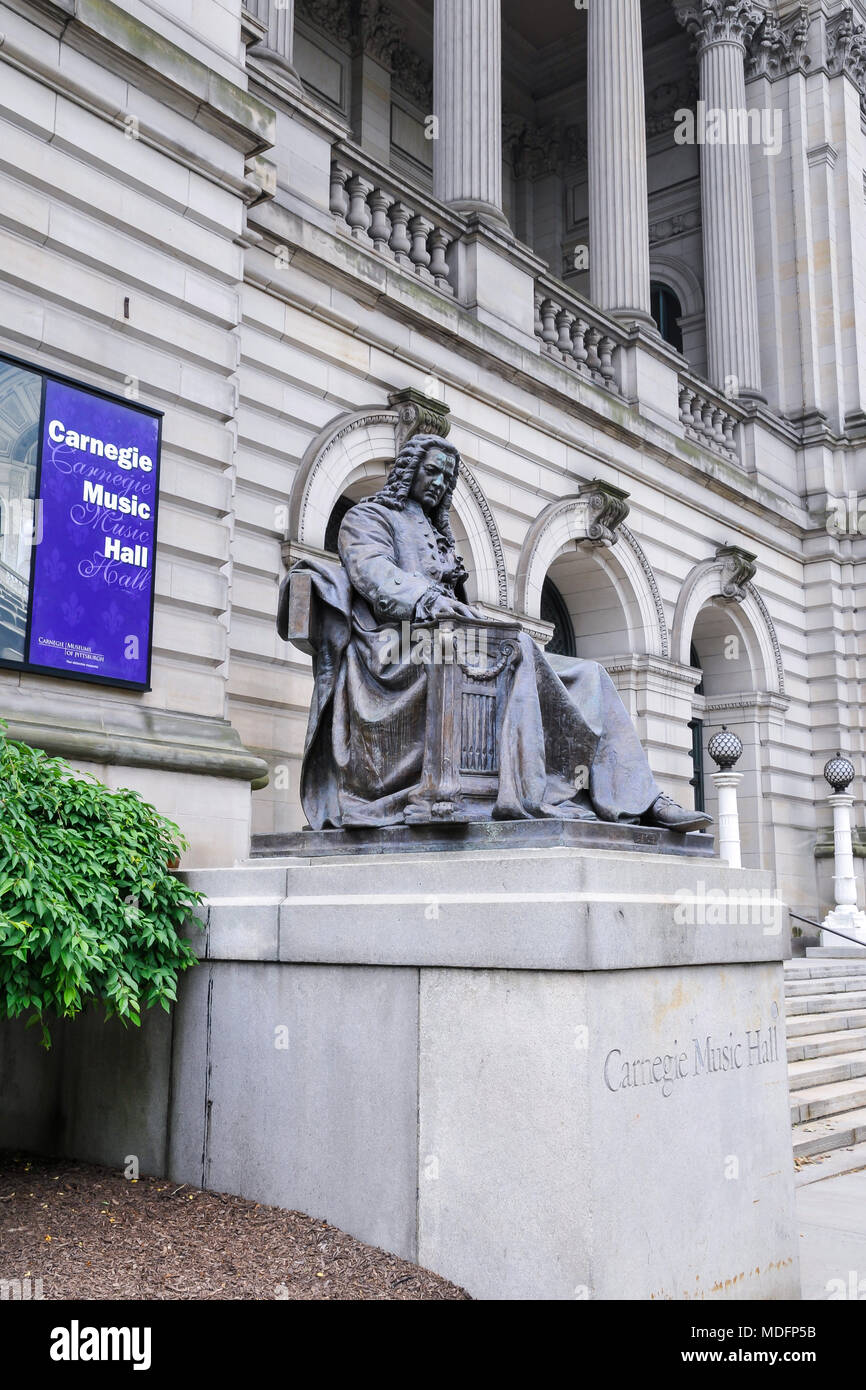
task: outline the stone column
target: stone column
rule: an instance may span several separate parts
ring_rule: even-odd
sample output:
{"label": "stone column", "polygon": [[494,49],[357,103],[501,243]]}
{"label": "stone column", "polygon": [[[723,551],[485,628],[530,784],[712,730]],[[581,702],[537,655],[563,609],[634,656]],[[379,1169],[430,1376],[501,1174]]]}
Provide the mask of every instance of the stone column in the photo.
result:
{"label": "stone column", "polygon": [[288,65],[293,67],[294,25],[294,0],[268,0],[269,46],[282,56]]}
{"label": "stone column", "polygon": [[588,76],[590,276],[590,297],[597,306],[623,320],[654,326],[651,314],[643,53],[640,0],[603,0],[588,7]]}
{"label": "stone column", "polygon": [[698,54],[700,98],[696,137],[701,146],[701,188],[705,290],[709,379],[728,394],[761,398],[761,386],[756,271],[745,75],[746,47],[765,18],[765,10],[753,0],[704,0],[700,8],[679,9],[678,16],[693,37]]}
{"label": "stone column", "polygon": [[293,58],[294,36],[294,16],[295,0],[246,0],[246,7],[261,21],[267,23],[268,33],[264,44],[255,46],[254,56],[273,62],[282,72],[292,85],[300,85]]}
{"label": "stone column", "polygon": [[438,120],[438,137],[434,143],[434,190],[437,198],[464,213],[476,213],[499,224],[505,223],[502,207],[501,38],[500,0],[435,0],[434,45],[434,112]]}

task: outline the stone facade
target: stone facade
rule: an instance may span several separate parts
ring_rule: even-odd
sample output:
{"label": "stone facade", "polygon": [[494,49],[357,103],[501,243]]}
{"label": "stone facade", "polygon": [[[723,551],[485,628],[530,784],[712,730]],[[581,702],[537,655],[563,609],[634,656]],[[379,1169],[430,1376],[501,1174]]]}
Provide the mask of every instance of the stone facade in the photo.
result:
{"label": "stone facade", "polygon": [[[456,525],[476,602],[515,615],[542,642],[552,633],[542,611],[544,580],[553,581],[567,609],[578,653],[604,661],[624,696],[663,787],[684,801],[692,797],[692,721],[700,720],[703,743],[724,723],[744,741],[740,802],[744,867],[770,869],[785,899],[813,916],[830,906],[830,861],[820,853],[832,822],[820,768],[839,746],[856,764],[855,823],[863,829],[865,611],[857,598],[866,568],[866,218],[863,123],[866,5],[610,0],[608,21],[628,50],[621,120],[611,118],[604,29],[568,5],[557,20],[506,0],[472,3],[485,38],[467,67],[445,23],[452,7],[411,0],[357,4],[344,0],[211,0],[164,7],[142,0],[4,0],[0,3],[2,158],[0,350],[111,390],[133,389],[165,413],[153,687],[145,696],[0,670],[0,712],[25,736],[144,789],[188,830],[194,863],[229,863],[246,855],[249,835],[299,827],[298,771],[311,688],[309,662],[275,635],[276,587],[292,554],[324,549],[334,505],[375,489],[394,450],[407,390],[422,411],[445,412],[466,465],[456,495]],[[682,354],[647,321],[648,282],[675,295]],[[591,511],[600,484],[627,494],[628,515],[612,526]],[[461,125],[437,143],[437,100],[462,92]],[[734,144],[728,102],[743,103],[747,144]],[[725,142],[713,135],[712,107],[726,114]],[[489,129],[501,85],[502,132]],[[756,557],[748,575],[731,549]]]}

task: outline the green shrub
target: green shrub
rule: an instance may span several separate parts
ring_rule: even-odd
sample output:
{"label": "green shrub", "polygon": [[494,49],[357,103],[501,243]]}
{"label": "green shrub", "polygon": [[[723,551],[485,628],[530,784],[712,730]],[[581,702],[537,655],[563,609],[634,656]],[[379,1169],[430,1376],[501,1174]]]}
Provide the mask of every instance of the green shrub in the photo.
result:
{"label": "green shrub", "polygon": [[175,999],[178,974],[197,962],[192,947],[178,934],[201,895],[187,888],[169,869],[188,846],[179,830],[132,790],[111,791],[89,774],[75,773],[66,762],[7,738],[0,726],[0,1019],[29,1015],[28,1024],[41,1024],[43,1045],[50,1046],[49,1021],[77,1016],[90,1002],[101,1002],[108,1016],[139,1024],[142,1010],[159,1003],[167,1012]]}

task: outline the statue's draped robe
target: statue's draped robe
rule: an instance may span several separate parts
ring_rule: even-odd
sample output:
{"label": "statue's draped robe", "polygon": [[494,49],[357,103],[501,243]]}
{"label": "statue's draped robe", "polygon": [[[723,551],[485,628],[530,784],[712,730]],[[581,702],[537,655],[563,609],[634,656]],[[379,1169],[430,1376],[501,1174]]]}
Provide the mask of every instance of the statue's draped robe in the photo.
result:
{"label": "statue's draped robe", "polygon": [[[455,553],[417,503],[410,499],[401,511],[372,500],[353,507],[342,522],[338,544],[342,566],[308,559],[299,566],[311,572],[316,599],[318,644],[314,659],[315,685],[302,773],[302,803],[312,829],[395,824],[420,784],[424,752],[427,676],[424,665],[413,662],[407,649],[395,660],[395,640],[388,638],[416,616],[416,606],[435,584],[462,597]],[[659,793],[644,752],[615,687],[602,667],[588,660],[558,661],[556,671],[528,636],[521,635],[519,660],[506,703],[499,741],[499,793],[491,815],[505,819],[553,816],[634,822],[649,809]]]}

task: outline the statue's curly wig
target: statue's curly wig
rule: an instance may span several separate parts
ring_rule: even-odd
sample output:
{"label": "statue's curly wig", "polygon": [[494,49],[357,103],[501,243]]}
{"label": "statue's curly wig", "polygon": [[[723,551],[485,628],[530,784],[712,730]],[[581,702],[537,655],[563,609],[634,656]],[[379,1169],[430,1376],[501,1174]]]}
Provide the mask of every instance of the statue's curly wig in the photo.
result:
{"label": "statue's curly wig", "polygon": [[456,544],[450,527],[449,516],[453,494],[457,483],[460,457],[458,449],[440,436],[420,434],[413,437],[404,445],[394,461],[384,488],[369,500],[379,503],[394,510],[402,511],[405,507],[419,464],[429,450],[436,449],[451,456],[454,461],[454,471],[442,500],[430,519],[435,528],[452,548]]}

